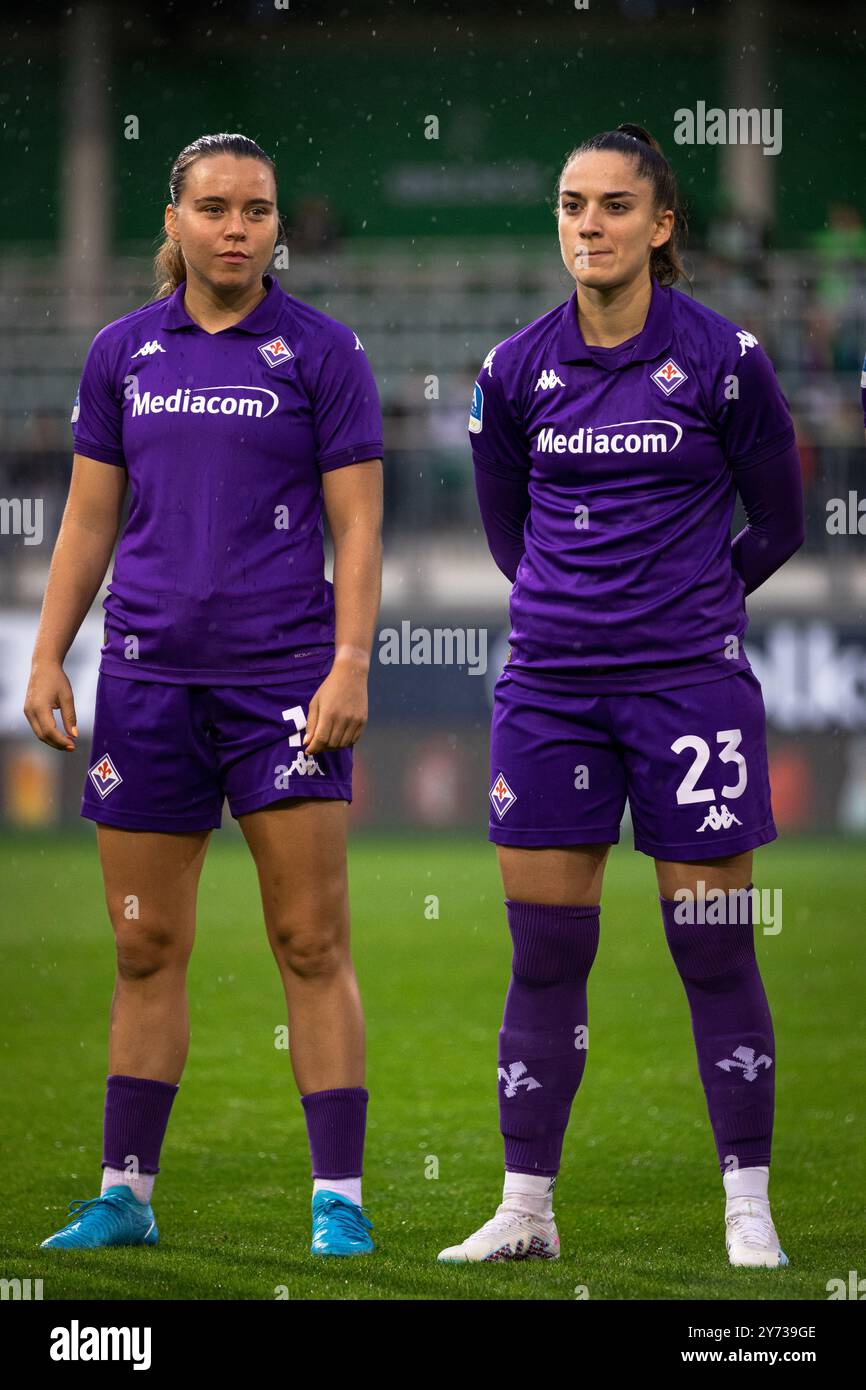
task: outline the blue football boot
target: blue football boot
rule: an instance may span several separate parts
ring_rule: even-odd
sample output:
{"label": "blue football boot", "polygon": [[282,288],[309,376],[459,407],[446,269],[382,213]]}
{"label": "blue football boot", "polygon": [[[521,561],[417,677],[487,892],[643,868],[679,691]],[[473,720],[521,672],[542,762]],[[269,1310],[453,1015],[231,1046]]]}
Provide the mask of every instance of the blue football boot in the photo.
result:
{"label": "blue football boot", "polygon": [[343,1256],[371,1253],[374,1249],[374,1244],[368,1232],[372,1229],[372,1224],[360,1206],[341,1194],[324,1189],[314,1192],[312,1203],[312,1233],[311,1254]]}
{"label": "blue football boot", "polygon": [[85,1201],[79,1200],[69,1203],[69,1210],[75,1219],[40,1244],[42,1248],[92,1248],[114,1246],[155,1245],[159,1238],[152,1205],[139,1202],[128,1185],[121,1184],[110,1187],[99,1197]]}

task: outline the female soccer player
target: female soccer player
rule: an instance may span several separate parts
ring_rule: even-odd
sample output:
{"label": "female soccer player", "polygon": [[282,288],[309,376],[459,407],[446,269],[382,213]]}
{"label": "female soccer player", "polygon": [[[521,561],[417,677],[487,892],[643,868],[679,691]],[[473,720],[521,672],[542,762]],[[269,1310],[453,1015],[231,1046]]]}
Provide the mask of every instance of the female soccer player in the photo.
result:
{"label": "female soccer player", "polygon": [[[163,1138],[188,1051],[186,969],[193,942],[197,885],[211,830],[220,826],[224,794],[256,863],[268,936],[286,991],[293,1067],[308,1130],[314,1180],[312,1253],[344,1255],[372,1251],[371,1224],[360,1203],[366,1111],[363,1017],[350,951],[345,837],[354,745],[367,719],[367,673],[380,594],[382,425],[376,385],[356,333],[284,292],[267,270],[279,231],[275,167],[260,145],[240,134],[202,136],[179,153],[171,172],[164,242],[156,258],[158,298],[99,331],[88,353],[73,414],[75,454],[71,486],[46,591],[24,712],[37,736],[51,746],[72,751],[77,733],[73,694],[61,664],[104,576],[118,529],[128,475],[132,501],[109,589],[92,747],[80,814],[94,820],[117,951],[117,977],[111,1016],[101,1196],[72,1204],[73,1221],[43,1243],[49,1247],[155,1244],[157,1230],[150,1201]],[[322,503],[335,541],[334,585],[324,579]],[[54,709],[60,708],[66,735],[55,728]]]}
{"label": "female soccer player", "polygon": [[[790,415],[768,359],[755,337],[671,287],[682,272],[677,250],[682,219],[674,176],[654,139],[641,127],[626,125],[586,140],[569,155],[558,182],[557,213],[562,258],[577,286],[570,298],[489,352],[474,389],[469,425],[481,512],[493,557],[512,581],[510,653],[496,685],[491,740],[491,839],[497,846],[514,953],[499,1046],[500,1115],[506,1166],[503,1200],[494,1217],[461,1244],[440,1252],[442,1261],[558,1257],[552,1195],[571,1107],[587,1058],[586,982],[597,950],[603,867],[629,797],[636,849],[654,858],[667,940],[690,1005],[698,1062],[726,1191],[726,1243],[732,1264],[784,1264],[767,1199],[774,1094],[773,1027],[755,956],[750,893],[740,892],[720,918],[718,901],[751,886],[752,849],[773,839],[762,694],[743,649],[745,599],[803,543],[802,484]],[[730,529],[736,491],[743,499],[749,524],[731,543]],[[683,889],[698,897],[694,910],[674,899]]]}

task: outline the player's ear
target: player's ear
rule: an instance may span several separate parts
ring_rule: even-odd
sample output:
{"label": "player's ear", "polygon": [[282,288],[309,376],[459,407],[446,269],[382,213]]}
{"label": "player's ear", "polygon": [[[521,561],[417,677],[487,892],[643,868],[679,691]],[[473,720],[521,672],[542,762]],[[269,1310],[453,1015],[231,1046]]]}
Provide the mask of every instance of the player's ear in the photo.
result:
{"label": "player's ear", "polygon": [[673,231],[675,216],[674,212],[669,209],[656,215],[656,229],[651,239],[650,245],[655,250],[670,240]]}

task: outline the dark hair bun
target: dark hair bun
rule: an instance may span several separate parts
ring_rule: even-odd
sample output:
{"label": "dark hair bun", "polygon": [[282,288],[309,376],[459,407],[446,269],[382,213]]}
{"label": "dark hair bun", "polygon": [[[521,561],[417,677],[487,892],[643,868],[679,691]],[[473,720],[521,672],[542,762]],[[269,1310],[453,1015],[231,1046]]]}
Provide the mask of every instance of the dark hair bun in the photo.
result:
{"label": "dark hair bun", "polygon": [[617,128],[617,133],[629,136],[645,144],[654,149],[658,149],[657,143],[648,131],[644,128],[638,125],[630,123],[622,123]]}

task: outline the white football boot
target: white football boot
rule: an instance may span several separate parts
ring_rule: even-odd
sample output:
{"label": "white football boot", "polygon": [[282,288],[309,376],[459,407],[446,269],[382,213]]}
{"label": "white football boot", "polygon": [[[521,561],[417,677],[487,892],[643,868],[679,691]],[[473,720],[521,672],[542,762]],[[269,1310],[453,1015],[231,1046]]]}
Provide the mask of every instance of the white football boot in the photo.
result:
{"label": "white football boot", "polygon": [[725,1214],[726,1246],[730,1263],[735,1266],[756,1267],[775,1267],[788,1265],[788,1257],[781,1249],[779,1239],[771,1217],[769,1201],[761,1198],[738,1197],[727,1201]]}
{"label": "white football boot", "polygon": [[560,1255],[560,1244],[552,1210],[548,1218],[519,1209],[512,1198],[510,1204],[504,1200],[497,1209],[496,1214],[461,1244],[443,1249],[437,1257],[439,1262],[457,1262],[544,1259],[558,1259]]}

